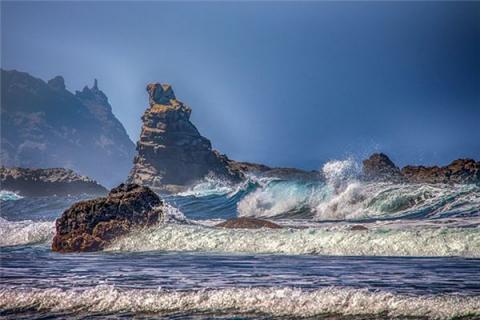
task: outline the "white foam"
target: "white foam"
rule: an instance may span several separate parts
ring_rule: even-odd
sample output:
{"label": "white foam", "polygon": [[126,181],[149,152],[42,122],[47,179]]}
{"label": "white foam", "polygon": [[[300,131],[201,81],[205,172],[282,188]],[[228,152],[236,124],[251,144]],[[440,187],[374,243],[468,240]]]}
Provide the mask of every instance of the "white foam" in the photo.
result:
{"label": "white foam", "polygon": [[358,231],[334,228],[278,229],[227,229],[196,225],[182,225],[166,224],[134,232],[113,242],[107,250],[132,251],[209,251],[231,253],[259,253],[292,254],[369,256],[453,256],[480,257],[480,230],[476,228],[458,228],[398,229],[378,228],[366,231]]}
{"label": "white foam", "polygon": [[109,285],[104,285],[84,290],[38,289],[16,289],[6,288],[0,289],[0,309],[5,310],[30,310],[42,312],[67,313],[71,312],[112,314],[117,313],[134,313],[165,314],[182,312],[187,313],[243,314],[250,313],[267,314],[273,316],[311,317],[323,315],[368,316],[380,315],[384,317],[425,317],[431,319],[447,319],[466,316],[473,318],[480,316],[480,296],[472,297],[453,295],[409,296],[378,291],[372,292],[361,289],[331,287],[310,291],[293,288],[233,288],[193,291],[178,291],[135,289],[119,289]]}
{"label": "white foam", "polygon": [[9,221],[0,217],[0,247],[19,245],[24,245],[38,243],[43,243],[52,240],[55,232],[55,222],[35,222],[30,220],[16,221]]}
{"label": "white foam", "polygon": [[22,199],[23,197],[19,195],[14,192],[5,190],[0,190],[0,200],[2,201],[6,201]]}

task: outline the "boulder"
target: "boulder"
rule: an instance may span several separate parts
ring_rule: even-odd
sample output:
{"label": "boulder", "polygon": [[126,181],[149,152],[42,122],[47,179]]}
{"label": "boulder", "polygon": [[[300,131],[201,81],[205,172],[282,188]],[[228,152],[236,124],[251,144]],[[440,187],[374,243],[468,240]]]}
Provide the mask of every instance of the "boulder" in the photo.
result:
{"label": "boulder", "polygon": [[226,221],[216,225],[216,227],[231,228],[238,228],[253,229],[266,228],[277,229],[282,228],[281,226],[272,222],[265,220],[255,218],[245,217],[230,219]]}
{"label": "boulder", "polygon": [[149,107],[145,112],[142,118],[143,124],[140,139],[137,144],[137,155],[134,159],[134,166],[127,181],[131,183],[136,183],[148,186],[160,191],[179,190],[183,186],[188,186],[210,175],[233,182],[239,182],[243,176],[241,172],[231,169],[228,165],[227,158],[212,150],[211,142],[200,134],[196,127],[190,121],[191,109],[186,105],[177,99],[171,86],[167,84],[152,83],[147,86],[147,91],[149,95]]}
{"label": "boulder", "polygon": [[11,191],[27,197],[46,196],[50,196],[57,195],[59,196],[85,194],[94,195],[104,195],[108,193],[107,189],[88,177],[79,175],[72,170],[61,168],[35,169],[25,168],[10,168],[0,167],[0,185],[1,189]]}
{"label": "boulder", "polygon": [[123,184],[111,190],[108,196],[76,203],[66,210],[56,222],[56,232],[52,245],[52,250],[59,252],[78,252],[102,250],[112,240],[131,231],[135,228],[145,227],[153,225],[160,221],[163,217],[163,202],[154,192],[147,187],[131,184]]}

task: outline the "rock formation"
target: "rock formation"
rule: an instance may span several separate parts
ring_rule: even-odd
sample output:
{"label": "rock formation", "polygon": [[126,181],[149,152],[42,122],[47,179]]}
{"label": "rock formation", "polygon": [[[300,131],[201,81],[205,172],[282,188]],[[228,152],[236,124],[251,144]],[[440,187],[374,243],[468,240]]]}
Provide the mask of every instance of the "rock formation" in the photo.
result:
{"label": "rock formation", "polygon": [[59,167],[68,168],[93,178],[105,185],[114,185],[123,181],[131,168],[131,162],[135,153],[135,146],[114,114],[106,96],[98,87],[97,81],[92,88],[86,87],[81,91],[74,94],[66,90],[64,79],[60,75],[46,82],[22,72],[1,70],[1,153],[0,160],[3,166],[14,167],[46,168]]}
{"label": "rock formation", "polygon": [[400,169],[390,160],[388,156],[382,153],[374,153],[367,159],[363,161],[363,174],[367,180],[388,181],[399,181],[403,180],[403,178]]}
{"label": "rock formation", "polygon": [[153,83],[147,86],[147,91],[149,95],[149,107],[142,116],[143,124],[140,139],[137,144],[137,155],[134,159],[134,166],[130,174],[128,181],[132,183],[136,183],[149,186],[159,190],[167,191],[191,184],[209,175],[233,181],[239,181],[242,177],[241,173],[228,167],[227,158],[212,150],[211,142],[199,133],[197,129],[190,121],[191,109],[176,98],[171,86],[166,84]]}
{"label": "rock formation", "polygon": [[282,228],[281,226],[272,222],[265,220],[255,218],[245,217],[239,217],[241,218],[230,219],[226,221],[216,225],[216,227],[231,228],[242,228],[251,229],[268,228],[277,229]]}
{"label": "rock formation", "polygon": [[97,195],[104,195],[109,191],[93,180],[85,176],[81,176],[70,170],[61,168],[39,169],[17,168],[10,168],[0,167],[0,189],[5,190],[12,191],[23,196],[31,197],[40,196],[46,196],[59,195],[57,196],[84,194]]}
{"label": "rock formation", "polygon": [[480,184],[480,162],[476,162],[471,159],[457,159],[448,165],[443,167],[433,166],[434,167],[416,166],[406,166],[401,171],[403,176],[410,182],[437,183],[449,183],[472,184]]}
{"label": "rock formation", "polygon": [[154,225],[163,218],[163,203],[155,193],[148,188],[132,184],[123,184],[111,190],[108,196],[76,203],[66,210],[56,222],[56,233],[52,243],[52,250],[60,252],[98,251],[102,249],[110,242],[117,237],[125,234],[136,228]]}
{"label": "rock formation", "polygon": [[471,184],[480,184],[480,162],[470,159],[459,159],[446,166],[442,167],[434,166],[430,167],[420,166],[406,166],[400,170],[385,154],[374,154],[368,159],[363,161],[363,172],[365,180],[374,180],[400,182],[416,183],[420,183]]}

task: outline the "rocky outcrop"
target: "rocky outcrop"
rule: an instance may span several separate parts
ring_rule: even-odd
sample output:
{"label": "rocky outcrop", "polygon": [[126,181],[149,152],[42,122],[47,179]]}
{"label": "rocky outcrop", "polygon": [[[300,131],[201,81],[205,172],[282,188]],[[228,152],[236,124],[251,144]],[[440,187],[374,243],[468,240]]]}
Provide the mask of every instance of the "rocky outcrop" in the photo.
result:
{"label": "rocky outcrop", "polygon": [[66,89],[63,77],[58,76],[46,82],[23,72],[1,70],[1,151],[0,160],[2,165],[10,167],[43,168],[59,167],[72,169],[79,173],[93,178],[105,185],[112,186],[124,181],[128,174],[135,151],[135,146],[128,136],[124,128],[115,116],[105,94],[100,90],[96,81],[91,88],[87,87],[73,94]]}
{"label": "rocky outcrop", "polygon": [[374,180],[398,182],[419,183],[429,183],[433,184],[437,183],[452,184],[480,184],[480,162],[470,159],[459,159],[454,161],[448,165],[443,167],[434,166],[430,167],[422,166],[406,166],[400,170],[385,154],[374,154],[368,159],[363,161],[363,172],[365,180]]}
{"label": "rocky outcrop", "polygon": [[288,180],[316,180],[325,179],[319,171],[307,171],[295,168],[282,168],[274,167],[274,168],[261,164],[254,163],[248,162],[242,162],[229,159],[224,155],[220,155],[222,158],[223,156],[228,165],[231,171],[239,171],[244,175],[248,175],[250,174],[262,177],[273,177]]}
{"label": "rocky outcrop", "polygon": [[382,153],[374,153],[367,159],[363,161],[363,173],[364,177],[368,180],[385,181],[399,181],[403,180],[403,178],[400,169],[390,160],[388,156]]}
{"label": "rocky outcrop", "polygon": [[160,190],[177,190],[183,186],[187,186],[210,175],[233,181],[238,181],[242,178],[242,174],[228,166],[227,158],[212,150],[211,142],[200,134],[197,129],[190,121],[191,109],[176,98],[171,86],[167,84],[152,83],[147,86],[147,91],[149,95],[149,107],[145,112],[142,118],[143,124],[140,139],[137,144],[137,155],[134,159],[134,165],[127,182],[141,184]]}
{"label": "rocky outcrop", "polygon": [[105,195],[108,190],[93,180],[85,176],[78,175],[74,171],[61,168],[40,169],[18,168],[10,168],[0,167],[0,189],[5,190],[12,191],[23,196],[32,197],[57,195],[59,196],[85,194],[92,195]]}
{"label": "rocky outcrop", "polygon": [[56,222],[56,233],[52,243],[52,250],[60,252],[72,252],[95,251],[101,250],[114,239],[131,231],[135,228],[150,226],[155,224],[163,218],[163,203],[155,193],[148,188],[133,184],[123,184],[111,190],[107,197],[78,202],[65,211]]}
{"label": "rocky outcrop", "polygon": [[253,229],[266,228],[277,229],[282,228],[281,226],[272,222],[255,218],[245,217],[230,219],[226,221],[216,225],[216,227],[229,228],[238,228]]}
{"label": "rocky outcrop", "polygon": [[435,166],[431,167],[419,166],[406,166],[401,171],[402,175],[410,182],[435,183],[446,183],[469,184],[480,184],[480,162],[477,162],[471,159],[458,159],[446,166],[442,167]]}

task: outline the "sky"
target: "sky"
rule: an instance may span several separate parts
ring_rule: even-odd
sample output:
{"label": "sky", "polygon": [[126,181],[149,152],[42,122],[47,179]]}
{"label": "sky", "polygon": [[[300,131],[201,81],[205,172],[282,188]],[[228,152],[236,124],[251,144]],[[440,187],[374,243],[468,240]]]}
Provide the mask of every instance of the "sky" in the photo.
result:
{"label": "sky", "polygon": [[98,79],[100,89],[106,93],[115,113],[134,142],[138,140],[141,124],[140,117],[149,104],[144,86],[151,82],[171,83],[178,98],[193,109],[191,120],[203,135],[210,139],[214,147],[234,159],[264,163],[274,166],[291,166],[317,170],[325,161],[350,157],[361,159],[373,152],[385,152],[398,164],[446,164],[459,157],[480,158],[480,2],[151,2],[104,1],[68,2],[9,2],[1,1],[1,66],[5,69],[16,69],[46,80],[58,75],[64,76],[68,90],[78,90]]}

